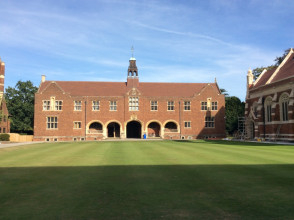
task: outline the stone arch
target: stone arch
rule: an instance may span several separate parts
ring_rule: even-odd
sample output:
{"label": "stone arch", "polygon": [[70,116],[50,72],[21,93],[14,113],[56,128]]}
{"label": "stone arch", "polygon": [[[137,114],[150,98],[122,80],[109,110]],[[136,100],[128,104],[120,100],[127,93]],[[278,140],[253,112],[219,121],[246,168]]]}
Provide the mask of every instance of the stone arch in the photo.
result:
{"label": "stone arch", "polygon": [[142,138],[142,133],[143,123],[139,120],[130,120],[126,122],[126,137],[129,138]]}
{"label": "stone arch", "polygon": [[146,126],[147,136],[150,137],[160,137],[161,135],[161,131],[162,125],[159,121],[155,120],[152,120],[147,123],[146,122]]}
{"label": "stone arch", "polygon": [[89,134],[93,133],[95,134],[99,133],[103,133],[103,128],[104,126],[102,122],[98,120],[91,120],[87,125],[86,127],[88,135]]}
{"label": "stone arch", "polygon": [[107,133],[107,137],[114,138],[120,138],[121,136],[121,129],[122,127],[120,122],[115,120],[111,120],[106,123]]}
{"label": "stone arch", "polygon": [[90,121],[87,125],[87,133],[92,134],[103,133],[103,123],[97,120],[94,120]]}
{"label": "stone arch", "polygon": [[180,127],[178,123],[179,122],[177,122],[174,120],[167,120],[164,124],[164,128],[165,132],[179,132]]}

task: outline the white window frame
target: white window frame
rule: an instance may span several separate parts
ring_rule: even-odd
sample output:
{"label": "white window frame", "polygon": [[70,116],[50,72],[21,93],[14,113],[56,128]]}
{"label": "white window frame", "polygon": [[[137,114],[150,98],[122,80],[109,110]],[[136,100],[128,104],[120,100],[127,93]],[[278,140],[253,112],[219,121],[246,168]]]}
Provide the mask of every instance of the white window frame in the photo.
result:
{"label": "white window frame", "polygon": [[175,111],[175,102],[173,101],[167,101],[167,110],[170,111]]}
{"label": "white window frame", "polygon": [[158,111],[158,101],[154,100],[151,100],[150,103],[150,110],[153,111]]}
{"label": "white window frame", "polygon": [[74,111],[82,111],[82,101],[80,100],[75,100],[74,103]]}
{"label": "white window frame", "polygon": [[279,103],[280,105],[280,120],[285,122],[289,121],[289,95],[287,93],[283,93],[280,97]]}
{"label": "white window frame", "polygon": [[76,129],[81,129],[82,125],[82,122],[80,121],[74,121],[73,124],[73,128]]}
{"label": "white window frame", "polygon": [[191,111],[191,101],[184,101],[184,111]]}
{"label": "white window frame", "polygon": [[93,100],[92,103],[92,111],[100,111],[100,101],[98,100]]}
{"label": "white window frame", "polygon": [[50,100],[43,100],[43,111],[50,111],[51,105],[50,104]]}
{"label": "white window frame", "polygon": [[201,111],[207,111],[208,109],[207,101],[201,101]]}
{"label": "white window frame", "polygon": [[54,110],[57,111],[62,111],[63,103],[63,101],[61,100],[55,100]]}
{"label": "white window frame", "polygon": [[191,128],[191,121],[184,121],[184,128]]}
{"label": "white window frame", "polygon": [[205,128],[215,128],[215,117],[206,116],[205,119]]}
{"label": "white window frame", "polygon": [[218,109],[218,102],[216,101],[212,102],[211,103],[211,110],[213,111],[217,111]]}
{"label": "white window frame", "polygon": [[111,101],[109,101],[109,110],[112,111],[117,111],[117,101],[115,100]]}
{"label": "white window frame", "polygon": [[46,129],[49,130],[54,130],[58,129],[58,117],[56,116],[47,116],[46,119]]}
{"label": "white window frame", "polygon": [[130,96],[129,99],[129,111],[139,111],[139,97],[137,96]]}

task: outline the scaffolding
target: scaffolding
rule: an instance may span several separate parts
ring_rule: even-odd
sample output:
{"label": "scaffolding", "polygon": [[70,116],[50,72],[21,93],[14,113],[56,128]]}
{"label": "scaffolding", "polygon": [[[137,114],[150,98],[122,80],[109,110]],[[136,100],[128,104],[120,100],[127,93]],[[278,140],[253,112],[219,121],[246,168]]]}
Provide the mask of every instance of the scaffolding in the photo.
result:
{"label": "scaffolding", "polygon": [[245,140],[247,138],[246,127],[246,118],[244,117],[238,117],[238,128],[237,132],[235,136],[236,139]]}

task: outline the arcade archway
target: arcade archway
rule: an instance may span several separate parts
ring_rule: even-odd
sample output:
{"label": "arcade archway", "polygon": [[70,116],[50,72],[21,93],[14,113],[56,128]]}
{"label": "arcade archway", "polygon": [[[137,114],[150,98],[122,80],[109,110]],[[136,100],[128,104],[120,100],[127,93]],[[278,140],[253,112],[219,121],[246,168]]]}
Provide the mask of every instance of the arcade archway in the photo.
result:
{"label": "arcade archway", "polygon": [[109,137],[113,137],[115,138],[120,137],[120,125],[116,122],[112,122],[108,124],[107,129],[107,136]]}
{"label": "arcade archway", "polygon": [[142,127],[140,123],[137,121],[131,121],[127,123],[127,138],[141,138],[141,131]]}
{"label": "arcade archway", "polygon": [[148,137],[160,137],[160,124],[156,122],[151,122],[148,126]]}
{"label": "arcade archway", "polygon": [[88,132],[92,134],[102,133],[103,131],[103,127],[101,123],[97,122],[94,122],[90,124],[89,127]]}

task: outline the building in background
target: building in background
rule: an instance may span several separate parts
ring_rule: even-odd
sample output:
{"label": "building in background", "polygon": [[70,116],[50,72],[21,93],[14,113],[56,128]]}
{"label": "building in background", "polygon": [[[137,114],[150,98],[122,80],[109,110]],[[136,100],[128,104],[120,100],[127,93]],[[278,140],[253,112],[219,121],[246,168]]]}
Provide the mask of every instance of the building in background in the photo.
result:
{"label": "building in background", "polygon": [[74,81],[47,81],[43,75],[42,80],[38,91],[35,95],[34,136],[34,140],[39,141],[62,141],[95,140],[110,138],[146,138],[181,139],[219,139],[225,137],[225,101],[224,97],[221,93],[216,82],[210,83],[160,83],[140,82],[135,57],[130,57],[127,78],[127,82],[96,82]]}
{"label": "building in background", "polygon": [[8,117],[9,115],[7,107],[5,100],[4,93],[4,88],[5,70],[5,63],[1,61],[1,57],[0,59],[0,133],[10,133],[10,122]]}
{"label": "building in background", "polygon": [[249,69],[247,76],[247,90],[245,110],[246,126],[246,131],[248,139],[261,138],[269,140],[275,140],[294,141],[294,60],[294,53],[292,48],[281,64],[276,68],[269,70],[265,69],[259,77],[254,82],[252,71]]}

